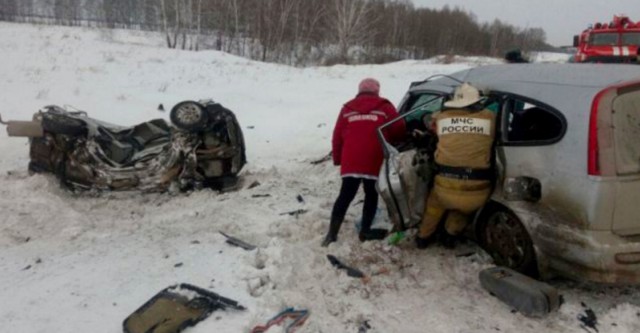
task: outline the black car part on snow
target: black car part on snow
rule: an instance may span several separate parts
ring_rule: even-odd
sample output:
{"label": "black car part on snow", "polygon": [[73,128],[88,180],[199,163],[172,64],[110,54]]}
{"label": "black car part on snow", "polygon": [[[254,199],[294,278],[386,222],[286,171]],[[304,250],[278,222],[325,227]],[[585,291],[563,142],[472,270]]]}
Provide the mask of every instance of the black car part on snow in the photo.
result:
{"label": "black car part on snow", "polygon": [[123,321],[123,333],[178,333],[188,327],[193,326],[210,316],[213,311],[229,309],[240,310],[247,309],[235,301],[199,287],[188,284],[180,284],[163,289]]}
{"label": "black car part on snow", "polygon": [[561,304],[561,297],[556,288],[510,269],[505,267],[493,267],[484,270],[479,273],[479,277],[482,287],[502,301],[514,308],[525,316],[534,317],[542,317],[558,309]]}

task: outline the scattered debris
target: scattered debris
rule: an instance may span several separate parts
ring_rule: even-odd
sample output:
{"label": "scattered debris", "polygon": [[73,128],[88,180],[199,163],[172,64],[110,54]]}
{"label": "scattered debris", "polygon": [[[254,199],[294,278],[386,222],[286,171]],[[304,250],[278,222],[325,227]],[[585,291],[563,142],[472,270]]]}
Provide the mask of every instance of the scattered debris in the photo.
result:
{"label": "scattered debris", "polygon": [[597,322],[597,317],[592,309],[586,306],[585,302],[581,302],[582,307],[585,308],[584,313],[578,315],[578,319],[581,323],[580,327],[584,329],[585,331],[590,332],[589,329],[591,329],[595,331],[596,332],[600,332],[597,328],[598,320]]}
{"label": "scattered debris", "polygon": [[26,237],[24,241],[26,243],[28,243],[31,239],[31,237]]}
{"label": "scattered debris", "polygon": [[370,324],[369,325],[369,320],[365,320],[360,324],[359,328],[358,333],[365,333],[372,328]]}
{"label": "scattered debris", "polygon": [[39,264],[42,263],[42,259],[41,258],[37,258],[35,262],[35,264]]}
{"label": "scattered debris", "polygon": [[281,215],[285,215],[296,216],[296,217],[301,214],[307,213],[307,210],[305,209],[299,209],[297,210],[286,212],[278,214]]}
{"label": "scattered debris", "polygon": [[250,185],[249,185],[247,189],[252,189],[261,185],[261,183],[257,181],[252,182]]}
{"label": "scattered debris", "polygon": [[327,255],[327,257],[331,264],[335,267],[339,269],[343,269],[346,270],[348,276],[358,278],[365,278],[365,274],[361,271],[355,268],[348,266],[341,261],[336,257],[332,255]]}
{"label": "scattered debris", "polygon": [[319,128],[327,126],[326,125],[326,123],[321,123],[316,126]]}
{"label": "scattered debris", "polygon": [[332,158],[332,152],[329,152],[328,154],[319,159],[311,161],[310,164],[315,165],[323,163],[331,160]]}
{"label": "scattered debris", "polygon": [[194,240],[190,243],[193,244],[201,244],[200,241],[196,240]]}
{"label": "scattered debris", "polygon": [[253,129],[256,127],[251,125],[246,127],[248,128],[246,129]]}
{"label": "scattered debris", "polygon": [[158,293],[123,321],[124,333],[147,333],[152,332],[177,333],[188,327],[193,326],[210,316],[213,311],[226,309],[245,310],[246,308],[238,304],[238,302],[221,296],[213,292],[188,284],[182,284],[166,288]]}
{"label": "scattered debris", "polygon": [[23,271],[31,269],[32,266],[30,265],[28,265],[21,270]]}
{"label": "scattered debris", "polygon": [[305,203],[305,201],[303,197],[301,196],[303,195],[298,194],[296,198],[299,203]]}
{"label": "scattered debris", "polygon": [[254,198],[258,198],[271,197],[271,194],[255,194],[250,197]]}
{"label": "scattered debris", "polygon": [[473,250],[468,250],[464,251],[461,251],[455,254],[456,257],[469,257],[475,254],[476,252]]}
{"label": "scattered debris", "polygon": [[542,317],[556,310],[560,307],[560,297],[557,289],[545,283],[536,280],[506,267],[493,267],[484,270],[479,273],[479,277],[482,287],[490,293],[525,316],[534,317]]}
{"label": "scattered debris", "polygon": [[290,324],[286,326],[285,331],[287,333],[294,333],[297,329],[303,325],[308,318],[310,314],[308,310],[296,310],[293,308],[288,308],[278,314],[271,319],[264,325],[259,325],[255,327],[251,330],[251,333],[260,333],[267,332],[271,326],[280,325],[287,319],[293,320]]}
{"label": "scattered debris", "polygon": [[159,111],[164,112],[165,110],[164,106],[162,105],[164,104],[159,104],[158,108],[156,109]]}
{"label": "scattered debris", "polygon": [[249,251],[253,250],[257,248],[256,246],[248,243],[235,237],[229,235],[221,231],[218,232],[226,238],[226,243],[227,243],[234,246],[240,247],[248,251]]}
{"label": "scattered debris", "polygon": [[183,264],[181,261],[180,263],[177,263],[173,266],[176,268],[184,266],[183,265]]}

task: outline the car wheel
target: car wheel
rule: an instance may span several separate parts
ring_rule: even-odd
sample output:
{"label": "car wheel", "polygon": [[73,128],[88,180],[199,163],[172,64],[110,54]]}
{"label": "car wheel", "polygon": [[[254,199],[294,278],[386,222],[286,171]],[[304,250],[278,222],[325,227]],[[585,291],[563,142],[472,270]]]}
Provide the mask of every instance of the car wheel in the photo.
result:
{"label": "car wheel", "polygon": [[78,136],[86,134],[87,129],[85,124],[82,120],[73,118],[63,114],[44,113],[42,119],[42,128],[47,132],[72,136]]}
{"label": "car wheel", "polygon": [[198,103],[190,101],[186,101],[178,104],[173,107],[170,114],[170,119],[175,126],[186,131],[198,131],[204,129],[208,121],[208,116],[204,108]]}
{"label": "car wheel", "polygon": [[526,229],[515,214],[506,208],[497,208],[490,212],[487,216],[480,231],[480,240],[482,247],[491,255],[497,266],[504,266],[525,274],[533,276],[537,275],[537,268],[533,243]]}

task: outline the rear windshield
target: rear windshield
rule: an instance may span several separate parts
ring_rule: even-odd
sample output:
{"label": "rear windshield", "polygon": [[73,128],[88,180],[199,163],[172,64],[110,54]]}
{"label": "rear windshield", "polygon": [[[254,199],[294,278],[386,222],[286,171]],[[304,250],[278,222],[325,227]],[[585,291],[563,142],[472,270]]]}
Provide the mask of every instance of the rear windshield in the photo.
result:
{"label": "rear windshield", "polygon": [[635,32],[633,33],[626,33],[622,34],[622,45],[636,45],[640,46],[640,32]]}
{"label": "rear windshield", "polygon": [[628,92],[619,96],[613,101],[615,137],[616,165],[618,175],[640,174],[640,87],[636,90]]}
{"label": "rear windshield", "polygon": [[595,33],[597,34],[592,34],[590,38],[590,45],[595,46],[614,46],[618,45],[618,33]]}

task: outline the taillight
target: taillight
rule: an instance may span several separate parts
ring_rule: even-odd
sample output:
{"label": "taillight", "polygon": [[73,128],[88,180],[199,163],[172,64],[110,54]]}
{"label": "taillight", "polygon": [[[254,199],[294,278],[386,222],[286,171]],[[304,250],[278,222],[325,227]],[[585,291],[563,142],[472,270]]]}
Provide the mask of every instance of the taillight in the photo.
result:
{"label": "taillight", "polygon": [[592,176],[601,176],[601,171],[599,159],[598,127],[598,111],[600,102],[603,96],[607,92],[607,88],[597,94],[594,99],[591,109],[589,129],[588,146],[588,174]]}

